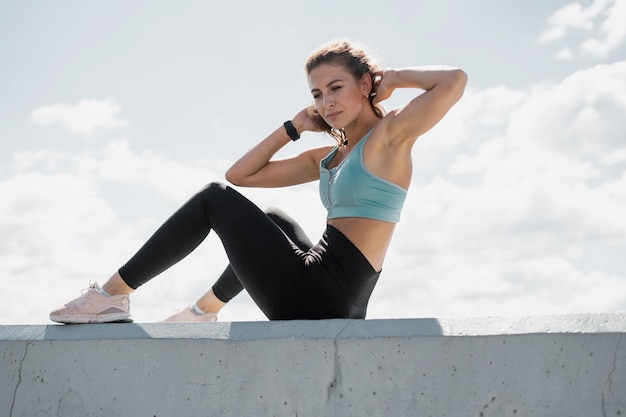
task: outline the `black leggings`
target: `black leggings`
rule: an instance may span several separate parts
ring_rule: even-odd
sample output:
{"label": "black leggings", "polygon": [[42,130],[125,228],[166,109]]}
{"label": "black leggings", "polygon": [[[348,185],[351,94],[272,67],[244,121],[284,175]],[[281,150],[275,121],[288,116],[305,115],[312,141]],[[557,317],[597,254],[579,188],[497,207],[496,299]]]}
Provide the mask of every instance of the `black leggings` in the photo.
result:
{"label": "black leggings", "polygon": [[195,195],[168,219],[141,248],[118,272],[129,286],[135,289],[185,257],[203,241],[212,229],[219,235],[231,264],[213,287],[217,297],[227,302],[244,287],[269,320],[344,318],[365,318],[367,304],[379,276],[361,252],[337,229],[329,225],[318,243],[312,246],[300,228],[287,216],[276,211],[268,215],[232,188],[219,183],[211,183]]}

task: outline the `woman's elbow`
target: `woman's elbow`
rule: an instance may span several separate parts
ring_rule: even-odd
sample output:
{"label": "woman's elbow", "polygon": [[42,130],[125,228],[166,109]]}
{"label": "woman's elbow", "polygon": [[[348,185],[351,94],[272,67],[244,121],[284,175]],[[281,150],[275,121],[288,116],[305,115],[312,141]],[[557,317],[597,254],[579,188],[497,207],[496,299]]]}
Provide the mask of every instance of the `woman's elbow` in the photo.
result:
{"label": "woman's elbow", "polygon": [[451,92],[453,92],[456,97],[456,100],[459,100],[462,96],[464,92],[468,79],[468,77],[465,71],[459,68],[456,68],[450,71],[450,77],[448,85]]}
{"label": "woman's elbow", "polygon": [[459,68],[457,68],[453,70],[453,81],[454,85],[462,91],[464,90],[468,80],[468,76],[466,72]]}
{"label": "woman's elbow", "polygon": [[236,186],[242,186],[243,184],[243,179],[242,177],[237,175],[232,169],[230,169],[226,171],[225,175],[225,179],[232,184]]}

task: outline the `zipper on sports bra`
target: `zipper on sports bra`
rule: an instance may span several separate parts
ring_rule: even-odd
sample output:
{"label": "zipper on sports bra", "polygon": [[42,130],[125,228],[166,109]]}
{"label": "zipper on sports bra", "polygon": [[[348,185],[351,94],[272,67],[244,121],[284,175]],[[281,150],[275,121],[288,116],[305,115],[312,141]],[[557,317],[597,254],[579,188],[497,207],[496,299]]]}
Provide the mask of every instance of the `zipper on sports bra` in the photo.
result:
{"label": "zipper on sports bra", "polygon": [[330,188],[331,190],[331,185],[333,174],[333,173],[330,169],[329,172],[327,187],[327,195],[329,207],[329,213],[330,211],[332,206],[331,193]]}

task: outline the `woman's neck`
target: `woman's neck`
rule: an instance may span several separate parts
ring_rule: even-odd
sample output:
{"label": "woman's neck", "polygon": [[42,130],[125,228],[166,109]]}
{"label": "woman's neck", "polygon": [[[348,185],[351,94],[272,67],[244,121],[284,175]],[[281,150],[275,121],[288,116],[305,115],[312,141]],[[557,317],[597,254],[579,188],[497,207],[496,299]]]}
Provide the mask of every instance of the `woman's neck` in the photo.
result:
{"label": "woman's neck", "polygon": [[347,146],[350,148],[356,144],[360,139],[364,137],[366,133],[370,131],[381,120],[372,113],[371,114],[358,119],[348,126],[347,125],[344,129],[345,136],[348,142]]}

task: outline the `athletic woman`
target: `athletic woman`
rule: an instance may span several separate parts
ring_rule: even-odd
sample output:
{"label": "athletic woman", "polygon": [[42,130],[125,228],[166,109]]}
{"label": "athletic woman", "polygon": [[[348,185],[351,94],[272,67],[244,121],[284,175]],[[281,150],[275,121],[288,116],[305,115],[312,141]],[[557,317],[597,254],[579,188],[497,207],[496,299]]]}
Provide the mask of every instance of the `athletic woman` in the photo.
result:
{"label": "athletic woman", "polygon": [[[228,301],[245,288],[269,320],[347,318],[365,319],[368,302],[377,281],[410,184],[412,171],[411,149],[418,138],[438,123],[463,94],[467,76],[461,69],[447,67],[423,67],[396,69],[378,69],[364,52],[345,41],[336,41],[321,47],[311,54],[304,66],[314,104],[300,111],[245,154],[226,172],[226,179],[232,184],[244,187],[284,187],[318,180],[321,199],[328,212],[325,231],[317,244],[312,244],[292,218],[277,210],[264,212],[232,188],[217,182],[209,184],[190,199],[163,224],[135,255],[101,286],[93,283],[83,295],[51,313],[51,320],[63,323],[93,323],[130,321],[129,294],[192,252],[212,230],[220,237],[230,263],[213,287],[192,306],[171,317],[167,321],[211,321]],[[307,132],[326,132],[336,139],[336,146],[314,147],[292,158],[277,160],[274,154]],[[378,105],[399,88],[416,89],[416,97],[403,106],[385,113]]]}

